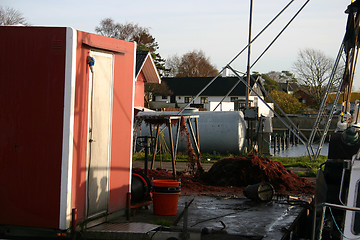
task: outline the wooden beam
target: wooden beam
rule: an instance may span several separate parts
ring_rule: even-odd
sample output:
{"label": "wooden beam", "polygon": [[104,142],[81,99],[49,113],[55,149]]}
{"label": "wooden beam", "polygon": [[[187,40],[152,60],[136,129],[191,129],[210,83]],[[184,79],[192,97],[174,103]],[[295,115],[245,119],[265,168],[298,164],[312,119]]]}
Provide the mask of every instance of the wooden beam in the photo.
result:
{"label": "wooden beam", "polygon": [[151,169],[154,169],[155,161],[156,154],[158,142],[160,130],[160,124],[157,125],[157,130],[156,135],[155,144],[153,152],[153,156],[151,165]]}
{"label": "wooden beam", "polygon": [[172,161],[173,175],[174,179],[176,178],[176,174],[175,157],[174,146],[172,130],[171,120],[170,117],[168,121],[169,127],[168,126],[169,131],[170,143]]}

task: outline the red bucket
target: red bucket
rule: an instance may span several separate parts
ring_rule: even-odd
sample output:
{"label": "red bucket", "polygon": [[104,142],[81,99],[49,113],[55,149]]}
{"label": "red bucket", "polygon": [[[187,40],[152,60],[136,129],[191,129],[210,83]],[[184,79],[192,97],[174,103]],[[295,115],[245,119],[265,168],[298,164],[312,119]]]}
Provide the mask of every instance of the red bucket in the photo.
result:
{"label": "red bucket", "polygon": [[177,211],[177,209],[178,201],[181,189],[180,185],[180,181],[164,179],[162,180],[154,180],[152,181],[153,185],[153,204],[154,214],[159,215],[176,215]]}

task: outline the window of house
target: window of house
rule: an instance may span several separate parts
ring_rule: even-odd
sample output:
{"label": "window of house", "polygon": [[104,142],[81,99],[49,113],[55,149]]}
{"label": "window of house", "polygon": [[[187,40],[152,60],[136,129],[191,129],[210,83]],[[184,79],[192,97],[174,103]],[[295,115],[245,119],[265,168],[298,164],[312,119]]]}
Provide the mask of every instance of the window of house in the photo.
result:
{"label": "window of house", "polygon": [[191,97],[184,97],[184,101],[185,103],[189,103],[191,99]]}
{"label": "window of house", "polygon": [[208,97],[201,97],[201,104],[205,104],[208,103]]}
{"label": "window of house", "polygon": [[232,102],[236,102],[234,101],[238,100],[238,97],[230,97],[230,101]]}
{"label": "window of house", "polygon": [[240,102],[239,105],[241,108],[245,108],[246,107],[246,103],[244,102]]}
{"label": "window of house", "polygon": [[167,96],[162,96],[162,99],[167,99]]}

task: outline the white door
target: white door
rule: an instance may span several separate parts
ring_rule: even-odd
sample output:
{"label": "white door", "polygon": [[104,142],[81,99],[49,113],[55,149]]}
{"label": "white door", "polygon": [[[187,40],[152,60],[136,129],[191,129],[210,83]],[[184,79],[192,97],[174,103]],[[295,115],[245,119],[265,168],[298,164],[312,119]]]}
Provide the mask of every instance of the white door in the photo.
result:
{"label": "white door", "polygon": [[87,214],[88,218],[108,212],[109,186],[110,156],[111,138],[112,101],[113,83],[113,55],[108,53],[97,51],[91,51],[89,55],[95,59],[95,63],[93,67],[93,73],[90,72],[89,89],[89,117],[87,167],[87,194],[86,198]]}

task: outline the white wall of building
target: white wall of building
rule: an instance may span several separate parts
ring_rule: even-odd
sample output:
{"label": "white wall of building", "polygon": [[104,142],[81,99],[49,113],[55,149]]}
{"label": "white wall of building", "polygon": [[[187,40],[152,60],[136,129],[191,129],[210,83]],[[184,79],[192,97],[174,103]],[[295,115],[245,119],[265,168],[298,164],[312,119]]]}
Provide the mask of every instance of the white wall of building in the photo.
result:
{"label": "white wall of building", "polygon": [[215,111],[234,111],[234,102],[222,102],[218,107],[219,102],[214,102],[212,101],[204,107],[210,111],[214,111],[215,108],[217,109]]}
{"label": "white wall of building", "polygon": [[155,101],[158,102],[166,102],[170,103],[170,96],[155,96]]}
{"label": "white wall of building", "polygon": [[[273,117],[273,112],[256,96],[249,96],[249,100],[252,107],[258,107],[259,111],[259,117],[262,116],[269,117]],[[213,110],[223,98],[223,96],[204,96],[207,97],[207,103],[204,103],[204,108],[210,111],[214,111]],[[235,111],[235,105],[233,101],[234,97],[226,97],[223,101],[221,105],[215,111]],[[155,102],[157,102],[165,104],[165,103],[169,104],[169,107],[175,107],[174,103],[170,105],[170,96],[162,97],[164,96],[155,96]],[[182,107],[186,105],[185,98],[189,98],[191,100],[192,96],[176,96],[176,101],[179,107]],[[202,104],[202,97],[198,97],[194,102],[194,104]],[[245,97],[239,96],[237,100],[245,101]],[[273,104],[269,104],[273,109]]]}
{"label": "white wall of building", "polygon": [[[201,104],[202,98],[205,97],[206,97],[208,102],[220,102],[223,98],[223,96],[200,96],[202,97],[198,97],[194,102],[194,104]],[[192,97],[193,96],[176,96],[176,102],[179,103],[185,103],[185,98],[189,98],[191,101]],[[167,100],[170,104],[170,97],[163,98],[162,96],[155,96],[155,101],[162,102],[166,102]],[[231,102],[232,97],[227,97],[222,101],[227,102]],[[238,97],[238,99],[246,99],[243,97]],[[253,98],[252,96],[249,98]]]}

